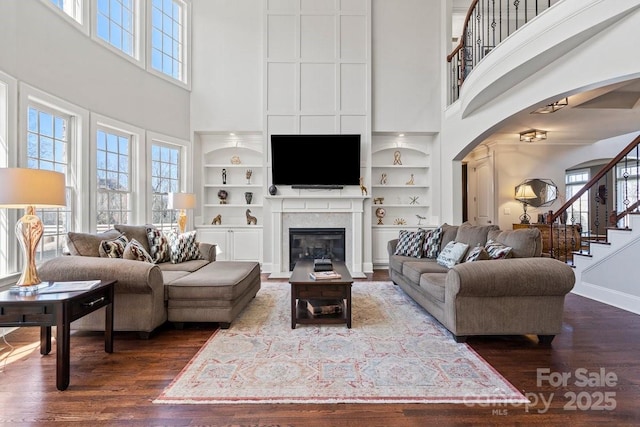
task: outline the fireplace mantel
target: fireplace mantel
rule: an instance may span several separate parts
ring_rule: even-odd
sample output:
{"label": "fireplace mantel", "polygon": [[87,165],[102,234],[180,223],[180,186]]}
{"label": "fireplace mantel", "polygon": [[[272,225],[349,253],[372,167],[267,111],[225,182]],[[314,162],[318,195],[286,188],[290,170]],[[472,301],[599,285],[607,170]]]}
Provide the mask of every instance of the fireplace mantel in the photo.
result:
{"label": "fireplace mantel", "polygon": [[288,262],[288,229],[292,227],[307,226],[311,223],[316,227],[326,228],[338,226],[344,227],[348,243],[346,263],[353,278],[365,278],[366,276],[363,272],[363,226],[364,202],[369,196],[345,196],[314,195],[304,196],[297,195],[295,196],[277,196],[267,197],[271,208],[273,231],[272,240],[273,268],[270,277],[277,278],[290,277]]}

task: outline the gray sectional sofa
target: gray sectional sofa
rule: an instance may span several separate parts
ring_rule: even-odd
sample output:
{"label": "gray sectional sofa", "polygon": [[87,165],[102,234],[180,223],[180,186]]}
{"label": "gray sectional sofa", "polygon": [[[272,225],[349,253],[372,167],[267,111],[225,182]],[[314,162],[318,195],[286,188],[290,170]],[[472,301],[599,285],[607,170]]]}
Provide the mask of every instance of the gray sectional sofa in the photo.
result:
{"label": "gray sectional sofa", "polygon": [[[99,246],[101,242],[113,240],[124,234],[129,240],[135,239],[143,245],[148,252],[152,252],[147,239],[147,226],[118,226],[113,230],[97,234],[69,233],[67,241],[70,254],[54,258],[43,263],[38,270],[42,281],[106,280],[116,280],[114,307],[114,330],[119,331],[137,331],[141,337],[148,338],[151,332],[167,321],[174,322],[179,328],[185,322],[218,322],[222,328],[227,328],[240,312],[255,296],[261,285],[259,262],[216,261],[215,245],[198,242],[199,258],[177,263],[167,262],[156,263],[120,258],[100,257]],[[78,330],[104,330],[104,308],[73,322],[72,328]]]}
{"label": "gray sectional sofa", "polygon": [[470,261],[458,263],[449,268],[439,264],[436,259],[395,254],[399,239],[388,241],[390,279],[402,289],[451,332],[457,342],[464,342],[469,335],[537,335],[540,343],[550,344],[556,334],[561,333],[565,295],[574,287],[575,277],[572,267],[553,258],[541,256],[541,237],[539,229],[522,229],[510,231],[501,231],[495,226],[474,226],[466,223],[459,226],[444,225],[440,227],[439,253],[451,241],[466,243],[470,248],[485,245],[489,239],[512,248],[509,258]]}

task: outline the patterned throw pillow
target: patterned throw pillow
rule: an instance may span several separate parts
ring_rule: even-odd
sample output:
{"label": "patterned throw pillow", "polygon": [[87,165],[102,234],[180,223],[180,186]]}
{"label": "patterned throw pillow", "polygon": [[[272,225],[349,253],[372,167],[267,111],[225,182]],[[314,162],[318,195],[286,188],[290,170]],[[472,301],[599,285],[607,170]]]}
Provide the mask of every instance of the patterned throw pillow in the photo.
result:
{"label": "patterned throw pillow", "polygon": [[493,240],[489,240],[485,245],[486,250],[491,259],[500,259],[509,258],[511,254],[512,248],[503,244]]}
{"label": "patterned throw pillow", "polygon": [[168,239],[161,230],[151,226],[147,226],[146,229],[147,236],[150,249],[149,255],[150,255],[154,263],[170,262],[170,248]]}
{"label": "patterned throw pillow", "polygon": [[460,263],[468,249],[469,245],[460,242],[450,241],[440,253],[437,258],[437,263],[448,268],[452,268],[456,264]]}
{"label": "patterned throw pillow", "polygon": [[196,240],[196,231],[193,231],[181,234],[174,230],[169,234],[170,254],[170,261],[175,264],[191,260],[201,259],[198,242]]}
{"label": "patterned throw pillow", "polygon": [[419,229],[418,231],[400,230],[398,243],[394,254],[418,258],[422,258],[422,247],[426,230]]}
{"label": "patterned throw pillow", "polygon": [[487,252],[483,246],[479,245],[469,250],[469,251],[464,261],[465,262],[469,262],[481,260],[489,260],[490,258],[489,254]]}
{"label": "patterned throw pillow", "polygon": [[436,259],[438,255],[440,246],[441,237],[443,232],[442,227],[435,228],[437,229],[430,230],[425,233],[423,249],[423,255],[425,258]]}
{"label": "patterned throw pillow", "polygon": [[124,249],[123,258],[125,259],[154,263],[151,257],[141,243],[135,239],[131,239]]}
{"label": "patterned throw pillow", "polygon": [[100,257],[107,258],[122,258],[124,253],[125,248],[128,242],[128,240],[124,234],[112,240],[105,240],[101,241],[99,247],[99,251]]}

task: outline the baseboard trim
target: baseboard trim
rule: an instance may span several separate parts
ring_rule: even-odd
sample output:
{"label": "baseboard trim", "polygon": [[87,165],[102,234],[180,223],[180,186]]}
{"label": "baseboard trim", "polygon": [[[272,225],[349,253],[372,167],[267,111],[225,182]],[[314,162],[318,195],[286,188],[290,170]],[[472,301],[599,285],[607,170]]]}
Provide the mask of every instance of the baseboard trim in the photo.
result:
{"label": "baseboard trim", "polygon": [[571,292],[578,295],[609,305],[628,311],[635,314],[640,314],[640,297],[584,282],[577,284]]}

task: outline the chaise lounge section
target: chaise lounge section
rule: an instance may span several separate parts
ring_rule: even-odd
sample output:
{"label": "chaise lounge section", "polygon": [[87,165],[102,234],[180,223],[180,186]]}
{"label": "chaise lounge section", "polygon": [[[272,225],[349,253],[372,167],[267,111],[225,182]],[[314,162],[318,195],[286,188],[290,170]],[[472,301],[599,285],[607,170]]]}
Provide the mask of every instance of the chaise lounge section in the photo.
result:
{"label": "chaise lounge section", "polygon": [[[168,261],[156,263],[130,259],[105,257],[100,255],[99,247],[102,242],[111,242],[123,235],[130,241],[135,238],[148,252],[153,253],[147,235],[153,225],[135,226],[117,225],[114,230],[99,234],[69,233],[67,239],[70,254],[48,260],[39,267],[40,278],[45,281],[104,280],[116,280],[114,308],[114,330],[119,331],[137,331],[142,338],[147,338],[158,327],[168,321],[173,322],[180,328],[184,322],[218,322],[221,328],[227,328],[259,291],[261,284],[259,262],[216,261],[215,245],[204,243],[196,243],[198,249],[194,253],[194,259],[176,263]],[[73,330],[104,331],[104,311],[99,310],[72,323]]]}

